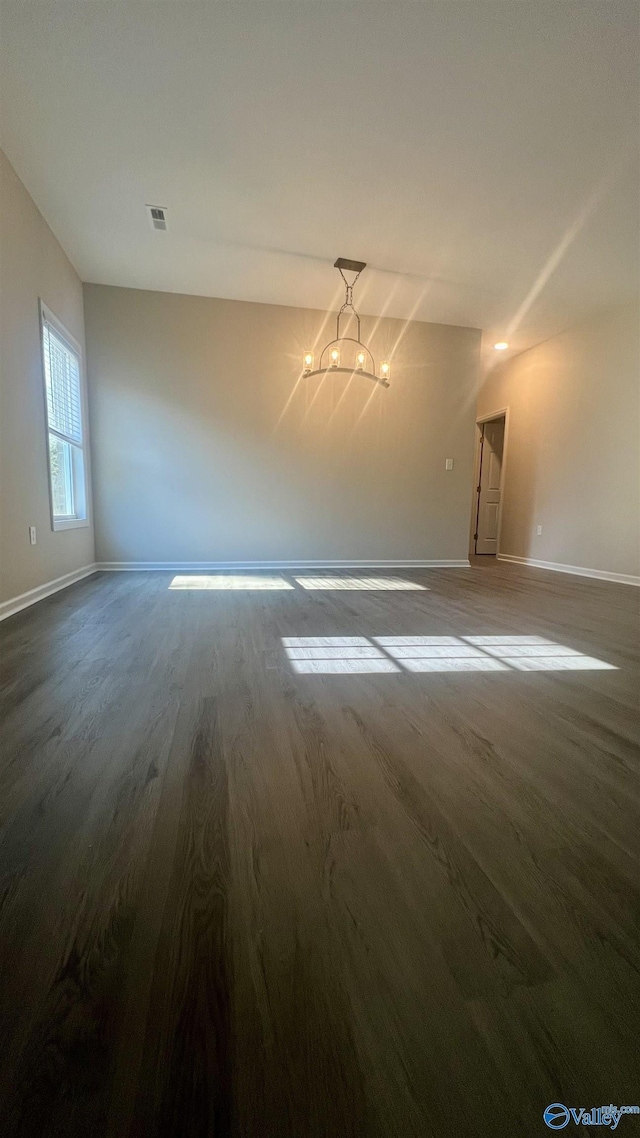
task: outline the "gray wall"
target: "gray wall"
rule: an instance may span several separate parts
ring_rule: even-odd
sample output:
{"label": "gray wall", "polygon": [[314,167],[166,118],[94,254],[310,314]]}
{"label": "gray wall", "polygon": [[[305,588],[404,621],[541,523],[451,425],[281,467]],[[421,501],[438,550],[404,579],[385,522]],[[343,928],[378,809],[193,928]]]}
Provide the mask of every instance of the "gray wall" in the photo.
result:
{"label": "gray wall", "polygon": [[[81,280],[2,151],[0,151],[0,603],[94,562],[94,540],[92,527],[55,532],[51,528],[38,300],[42,298],[80,344],[84,345],[83,301]],[[32,524],[37,528],[37,545],[29,545],[29,528]]]}
{"label": "gray wall", "polygon": [[[503,554],[634,576],[640,575],[640,330],[638,304],[599,316],[506,362],[488,377],[479,395],[478,411],[481,416],[509,406],[510,415],[501,540]],[[535,534],[537,525],[544,527],[542,535]]]}
{"label": "gray wall", "polygon": [[[298,381],[302,350],[332,338],[335,317],[311,310],[90,285],[85,290],[98,561],[112,562],[187,562],[358,561],[464,559],[468,556],[468,524],[480,333],[474,329],[386,320],[364,319],[363,333],[378,358],[393,354],[393,384],[387,391],[358,376],[345,391],[346,376]],[[455,458],[454,471],[445,472],[445,457]]]}

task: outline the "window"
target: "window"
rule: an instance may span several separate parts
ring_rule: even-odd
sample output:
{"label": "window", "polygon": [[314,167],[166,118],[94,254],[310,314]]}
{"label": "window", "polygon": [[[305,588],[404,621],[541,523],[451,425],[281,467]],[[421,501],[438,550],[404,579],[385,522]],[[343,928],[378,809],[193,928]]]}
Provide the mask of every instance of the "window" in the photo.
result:
{"label": "window", "polygon": [[83,395],[80,347],[41,301],[41,328],[47,428],[50,494],[52,526],[54,530],[74,528],[87,525],[87,491]]}

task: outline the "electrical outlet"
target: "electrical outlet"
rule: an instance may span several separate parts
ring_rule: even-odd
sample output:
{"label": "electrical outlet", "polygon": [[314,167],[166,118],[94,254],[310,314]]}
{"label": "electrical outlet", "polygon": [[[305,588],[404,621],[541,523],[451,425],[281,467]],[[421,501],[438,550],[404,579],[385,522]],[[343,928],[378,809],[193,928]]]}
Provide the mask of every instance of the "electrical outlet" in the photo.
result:
{"label": "electrical outlet", "polygon": [[36,526],[29,526],[29,539],[32,546],[36,545]]}
{"label": "electrical outlet", "polygon": [[542,534],[543,530],[543,529],[542,525],[538,525],[537,528],[537,535],[539,536]]}
{"label": "electrical outlet", "polygon": [[454,462],[453,458],[447,458],[445,461],[445,469],[449,471],[453,469],[454,463]]}

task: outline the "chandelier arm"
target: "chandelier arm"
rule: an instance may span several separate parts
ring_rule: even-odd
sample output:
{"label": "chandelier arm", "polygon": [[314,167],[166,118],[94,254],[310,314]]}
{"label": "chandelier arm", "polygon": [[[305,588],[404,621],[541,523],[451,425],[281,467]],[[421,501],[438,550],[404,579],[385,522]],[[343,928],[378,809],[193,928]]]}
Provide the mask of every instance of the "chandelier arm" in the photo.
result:
{"label": "chandelier arm", "polygon": [[314,371],[319,372],[325,370],[323,364],[324,359],[326,354],[334,344],[347,342],[355,344],[366,352],[371,362],[374,372],[376,368],[376,360],[373,354],[366,344],[359,339],[347,336],[337,336],[334,340],[327,343],[322,350],[320,357],[320,368]]}
{"label": "chandelier arm", "polygon": [[382,387],[389,388],[390,385],[388,381],[372,372],[345,367],[321,367],[304,373],[304,378],[309,378],[322,375],[323,376],[341,374],[353,376],[358,375],[371,380]]}

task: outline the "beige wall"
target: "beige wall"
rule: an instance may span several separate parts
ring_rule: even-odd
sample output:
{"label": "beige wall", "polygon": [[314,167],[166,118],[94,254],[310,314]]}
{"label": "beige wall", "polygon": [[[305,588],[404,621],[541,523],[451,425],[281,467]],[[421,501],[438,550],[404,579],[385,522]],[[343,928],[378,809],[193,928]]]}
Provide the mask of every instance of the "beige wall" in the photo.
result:
{"label": "beige wall", "polygon": [[[334,323],[318,311],[90,285],[85,290],[98,560],[110,562],[219,562],[432,560],[466,558],[479,340],[477,330],[419,323],[409,325],[394,354],[393,384],[388,391],[356,376],[345,393],[345,376],[297,381],[303,349],[332,338]],[[378,359],[391,353],[403,330],[402,321],[365,319],[363,327]],[[454,471],[445,472],[445,457],[455,458]]]}
{"label": "beige wall", "polygon": [[[51,529],[38,301],[41,297],[77,340],[84,345],[83,300],[80,279],[2,151],[0,155],[0,603],[94,562],[93,527],[56,532]],[[38,544],[30,546],[28,529],[35,524]]]}
{"label": "beige wall", "polygon": [[[509,406],[510,412],[501,541],[501,553],[633,576],[640,575],[640,329],[638,305],[605,314],[541,344],[498,367],[486,381],[479,396],[479,416]],[[543,526],[543,534],[537,537],[536,526]]]}

